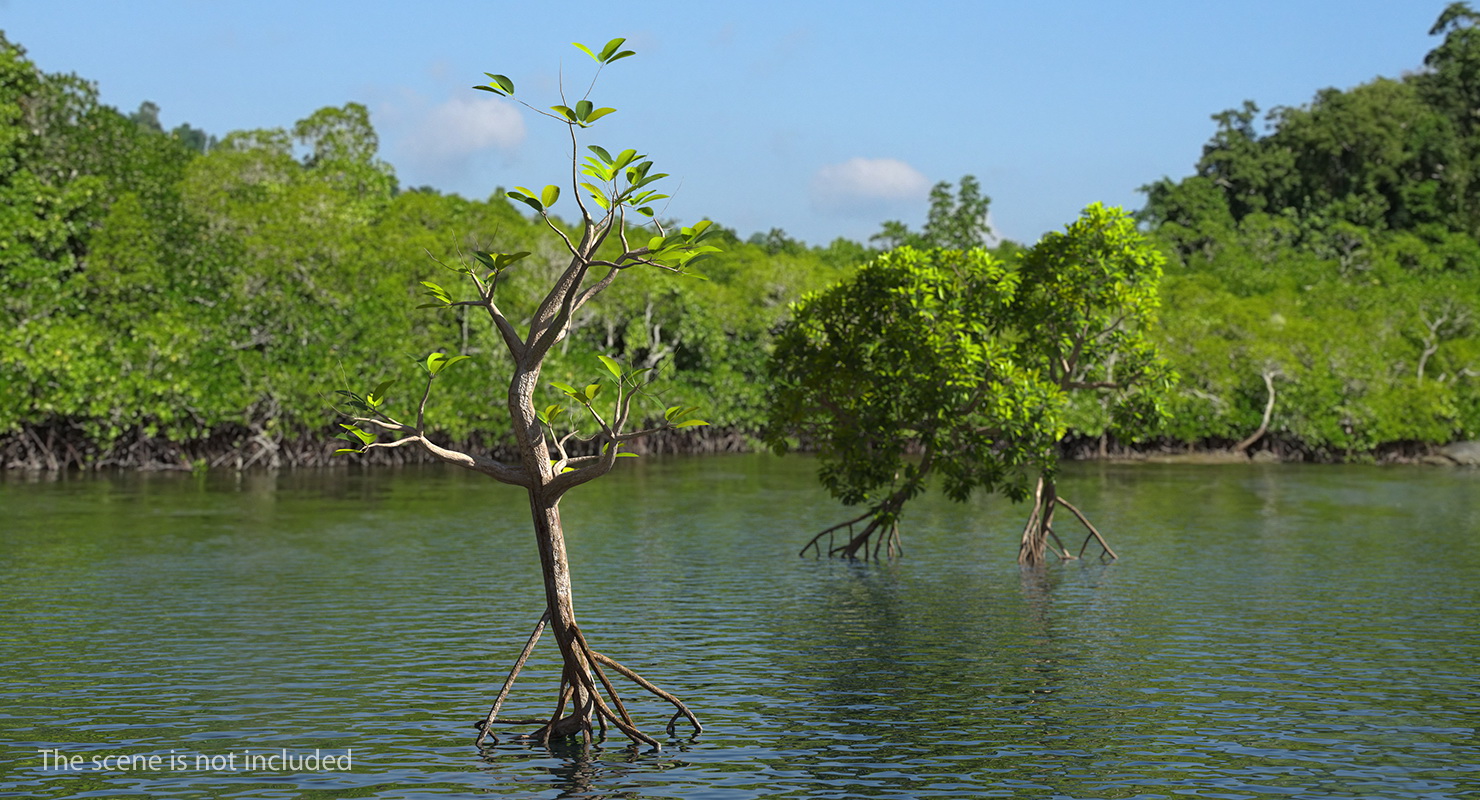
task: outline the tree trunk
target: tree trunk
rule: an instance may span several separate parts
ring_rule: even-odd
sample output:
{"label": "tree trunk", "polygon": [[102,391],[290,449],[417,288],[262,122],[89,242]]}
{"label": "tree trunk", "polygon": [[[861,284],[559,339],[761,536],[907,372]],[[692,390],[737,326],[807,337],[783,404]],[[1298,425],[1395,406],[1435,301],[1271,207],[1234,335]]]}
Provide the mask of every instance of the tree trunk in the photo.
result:
{"label": "tree trunk", "polygon": [[[634,742],[660,748],[660,742],[638,730],[605,670],[612,670],[635,683],[644,691],[673,705],[676,709],[666,729],[673,736],[678,718],[686,717],[697,733],[703,729],[682,701],[611,658],[593,650],[576,622],[571,577],[559,509],[560,490],[551,488],[558,477],[552,467],[547,444],[534,412],[533,395],[539,372],[538,365],[520,367],[510,384],[509,408],[525,474],[529,476],[527,488],[546,597],[546,608],[486,717],[477,724],[479,746],[491,736],[494,724],[537,724],[541,726],[526,737],[548,743],[552,737],[581,735],[589,745],[594,737],[593,725],[604,735],[608,721]],[[525,662],[546,626],[551,630],[561,652],[562,672],[554,711],[547,719],[498,720],[499,711]]]}
{"label": "tree trunk", "polygon": [[1266,370],[1261,374],[1267,390],[1267,401],[1259,427],[1248,437],[1236,444],[1232,449],[1234,453],[1242,454],[1253,444],[1263,437],[1267,431],[1272,418],[1272,414],[1276,401],[1276,392],[1273,380],[1279,373],[1274,370]]}
{"label": "tree trunk", "polygon": [[1056,487],[1053,479],[1041,475],[1035,488],[1033,507],[1020,544],[1019,563],[1025,566],[1039,566],[1044,563],[1048,537],[1051,536],[1053,515],[1056,504]]}
{"label": "tree trunk", "polygon": [[[1024,531],[1020,547],[1019,564],[1026,566],[1039,566],[1044,563],[1049,539],[1053,539],[1056,554],[1063,560],[1082,558],[1091,540],[1097,541],[1102,550],[1101,558],[1119,558],[1105,539],[1078,508],[1057,494],[1056,484],[1051,477],[1041,476],[1035,489],[1033,508]],[[1078,520],[1088,533],[1077,555],[1072,554],[1052,527],[1054,510],[1058,506],[1064,507]]]}
{"label": "tree trunk", "polygon": [[547,501],[539,488],[531,488],[529,496],[545,590],[549,627],[558,644],[564,665],[561,698],[562,702],[568,685],[570,693],[570,714],[557,722],[551,735],[571,735],[589,729],[593,717],[594,703],[587,690],[593,683],[591,666],[576,638],[577,629],[569,564],[557,501]]}

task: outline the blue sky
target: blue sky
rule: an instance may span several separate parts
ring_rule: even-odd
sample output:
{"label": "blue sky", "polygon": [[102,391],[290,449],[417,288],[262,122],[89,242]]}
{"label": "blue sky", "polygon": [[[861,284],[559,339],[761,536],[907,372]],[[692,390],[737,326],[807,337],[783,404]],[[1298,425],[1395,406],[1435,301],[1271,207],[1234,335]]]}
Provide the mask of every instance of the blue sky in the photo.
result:
{"label": "blue sky", "polygon": [[471,86],[487,71],[510,75],[522,97],[540,108],[555,103],[561,74],[574,95],[583,92],[595,64],[569,44],[625,36],[638,55],[608,68],[591,99],[619,109],[590,132],[585,143],[640,148],[654,158],[674,197],[665,215],[687,221],[707,216],[746,235],[776,227],[816,245],[840,236],[864,240],[887,218],[921,223],[930,184],[974,173],[993,200],[991,218],[1000,236],[1027,242],[1072,220],[1082,207],[1096,201],[1139,208],[1138,187],[1163,176],[1187,175],[1214,128],[1208,116],[1252,98],[1263,107],[1306,104],[1316,91],[1416,70],[1435,41],[1425,34],[1448,0],[1250,0],[1216,3],[1177,0],[893,3],[753,0],[748,3],[455,1],[240,0],[0,0],[0,28],[46,72],[75,72],[98,83],[103,101],[129,112],[152,99],[167,129],[184,122],[218,135],[237,129],[287,127],[321,107],[355,101],[369,106],[386,157],[405,186],[431,185],[471,197],[486,198],[495,187],[555,183],[568,168],[563,127]]}

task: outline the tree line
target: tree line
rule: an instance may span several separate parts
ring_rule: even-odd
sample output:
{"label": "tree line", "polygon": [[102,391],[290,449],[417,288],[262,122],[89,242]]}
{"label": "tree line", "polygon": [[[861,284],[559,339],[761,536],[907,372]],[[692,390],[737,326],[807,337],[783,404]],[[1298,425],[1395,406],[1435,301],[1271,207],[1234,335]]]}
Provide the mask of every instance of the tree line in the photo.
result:
{"label": "tree line", "polygon": [[[479,253],[529,253],[499,288],[505,315],[527,320],[570,257],[530,211],[496,191],[483,201],[399,186],[363,105],[324,108],[291,126],[211,135],[186,125],[166,132],[152,103],[129,115],[100,103],[94,85],[76,76],[45,74],[0,34],[0,431],[0,459],[6,466],[240,466],[324,462],[338,421],[335,392],[375,364],[369,385],[398,378],[414,384],[419,362],[439,347],[493,364],[508,357],[496,331],[479,325],[475,308],[415,309],[417,299]],[[1108,453],[1121,446],[1233,448],[1315,460],[1382,458],[1480,434],[1480,135],[1473,110],[1480,105],[1480,17],[1457,2],[1433,26],[1437,45],[1411,75],[1318,93],[1308,105],[1262,112],[1252,103],[1221,113],[1192,175],[1149,183],[1138,227],[1163,257],[1159,321],[1143,331],[1180,379],[1158,399],[1165,412],[1128,429],[1097,393],[1071,393],[1063,416],[1066,447]],[[909,247],[916,253],[982,247],[986,197],[969,177],[936,187],[924,231],[889,222],[871,241],[809,246],[776,229],[744,239],[717,223],[711,229],[720,249],[691,276],[633,273],[577,313],[545,366],[544,379],[579,387],[601,377],[598,355],[662,373],[652,403],[632,412],[661,418],[665,408],[699,406],[713,426],[674,432],[649,447],[753,447],[768,425],[773,354],[795,303]],[[426,410],[442,443],[493,449],[511,433],[505,409],[459,400],[475,394],[476,371],[448,370]],[[984,253],[1014,275],[1032,248],[1004,240]]]}

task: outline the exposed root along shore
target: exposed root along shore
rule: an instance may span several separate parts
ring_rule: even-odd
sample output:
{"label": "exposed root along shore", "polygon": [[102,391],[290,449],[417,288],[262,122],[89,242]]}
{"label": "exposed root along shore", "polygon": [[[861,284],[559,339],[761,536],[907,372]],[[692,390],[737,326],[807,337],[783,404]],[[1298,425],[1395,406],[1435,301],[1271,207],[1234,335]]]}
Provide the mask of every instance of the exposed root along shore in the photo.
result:
{"label": "exposed root along shore", "polygon": [[[151,471],[186,471],[210,469],[305,468],[344,466],[351,462],[332,452],[343,445],[343,431],[338,428],[289,436],[272,433],[260,427],[231,426],[220,430],[207,438],[178,442],[147,436],[140,432],[103,445],[74,425],[56,424],[0,435],[0,469],[54,472],[69,470],[128,469]],[[657,433],[625,444],[623,450],[640,454],[703,454],[746,452],[757,449],[753,437],[737,429],[697,427]],[[438,462],[421,448],[390,448],[374,450],[356,457],[354,464],[390,466]],[[495,458],[512,458],[506,445],[490,438],[476,436],[439,442],[463,452],[483,452]],[[572,446],[571,455],[582,454]]]}
{"label": "exposed root along shore", "polygon": [[[45,472],[100,469],[172,471],[343,466],[349,462],[332,454],[343,432],[336,429],[285,436],[260,427],[230,426],[202,439],[177,442],[136,433],[105,444],[92,439],[78,426],[60,423],[0,435],[0,469]],[[1308,447],[1300,443],[1266,436],[1250,451],[1234,452],[1234,442],[1213,440],[1194,443],[1164,441],[1129,445],[1096,437],[1070,437],[1060,445],[1061,456],[1068,460],[1095,460],[1201,464],[1268,462],[1343,463],[1446,463],[1440,445],[1418,442],[1389,442],[1369,451],[1347,451]],[[703,427],[659,433],[632,443],[624,449],[651,455],[735,453],[759,451],[758,434],[737,428]],[[432,463],[436,460],[418,448],[378,449],[357,457],[356,464],[387,466]],[[503,445],[483,436],[446,442],[463,452],[477,451],[504,458]]]}

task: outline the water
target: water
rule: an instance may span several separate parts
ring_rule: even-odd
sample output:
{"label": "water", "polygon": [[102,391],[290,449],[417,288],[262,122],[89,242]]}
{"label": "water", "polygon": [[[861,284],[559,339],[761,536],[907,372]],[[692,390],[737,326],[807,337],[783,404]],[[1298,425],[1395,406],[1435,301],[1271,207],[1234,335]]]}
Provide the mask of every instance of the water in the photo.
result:
{"label": "water", "polygon": [[[1118,563],[1078,562],[1024,574],[1013,562],[1024,509],[991,498],[960,506],[929,498],[906,512],[904,560],[876,566],[795,557],[810,533],[844,517],[813,482],[808,461],[751,456],[641,461],[577,491],[564,503],[579,615],[592,644],[684,698],[705,723],[703,735],[664,736],[665,708],[619,683],[643,728],[666,743],[661,753],[638,752],[617,737],[586,753],[578,744],[546,750],[509,739],[480,754],[470,724],[483,714],[541,610],[538,570],[524,498],[477,475],[445,470],[228,475],[129,475],[0,485],[0,797],[979,798],[1480,798],[1480,472],[1352,467],[1072,465],[1061,492],[1089,513],[1124,557]],[[554,644],[543,641],[505,710],[505,716],[548,716],[555,701]],[[244,768],[246,758],[317,751],[351,763]]]}

